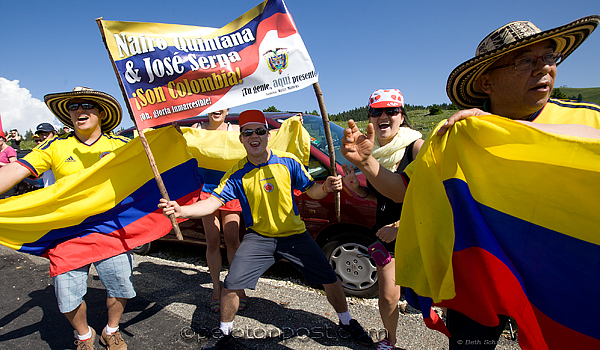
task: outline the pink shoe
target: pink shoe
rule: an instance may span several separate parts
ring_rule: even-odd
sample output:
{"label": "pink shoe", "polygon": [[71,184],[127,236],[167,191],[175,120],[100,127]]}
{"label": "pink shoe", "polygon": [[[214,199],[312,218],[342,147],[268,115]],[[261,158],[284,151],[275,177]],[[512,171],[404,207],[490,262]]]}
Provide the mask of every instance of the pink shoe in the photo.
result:
{"label": "pink shoe", "polygon": [[386,339],[384,339],[377,343],[377,345],[376,350],[391,350],[395,349],[395,346],[390,343],[391,342]]}
{"label": "pink shoe", "polygon": [[381,241],[377,240],[375,243],[371,244],[368,248],[368,252],[375,262],[377,266],[384,266],[388,264],[391,260],[391,256]]}

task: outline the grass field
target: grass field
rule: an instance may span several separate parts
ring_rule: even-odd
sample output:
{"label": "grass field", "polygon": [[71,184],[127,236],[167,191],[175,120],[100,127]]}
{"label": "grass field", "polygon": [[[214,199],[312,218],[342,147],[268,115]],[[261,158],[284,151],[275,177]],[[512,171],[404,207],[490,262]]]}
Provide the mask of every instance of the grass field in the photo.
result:
{"label": "grass field", "polygon": [[[425,139],[431,130],[437,125],[439,121],[447,119],[456,111],[454,110],[445,110],[442,114],[436,115],[430,115],[428,110],[417,110],[413,111],[408,111],[409,121],[413,128],[419,131],[423,134],[423,139]],[[365,119],[364,121],[357,121],[356,123],[360,130],[364,132],[368,123]],[[343,121],[344,122],[334,122],[343,127],[347,127],[347,122]]]}
{"label": "grass field", "polygon": [[600,87],[594,88],[577,88],[559,87],[560,91],[566,95],[570,97],[574,96],[576,97],[580,94],[582,94],[582,101],[591,102],[598,104],[600,104]]}

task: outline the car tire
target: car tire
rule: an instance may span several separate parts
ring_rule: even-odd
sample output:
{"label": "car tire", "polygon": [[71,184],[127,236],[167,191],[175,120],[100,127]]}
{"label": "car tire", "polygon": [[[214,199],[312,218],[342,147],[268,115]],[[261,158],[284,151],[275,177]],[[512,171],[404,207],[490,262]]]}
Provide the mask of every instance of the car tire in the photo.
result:
{"label": "car tire", "polygon": [[133,248],[133,252],[139,255],[146,255],[153,251],[156,245],[156,242],[152,241],[154,242],[149,242],[145,244]]}
{"label": "car tire", "polygon": [[368,298],[374,297],[378,295],[378,285],[376,265],[369,255],[367,249],[373,239],[363,234],[352,232],[345,232],[334,236],[323,246],[323,250],[329,263],[330,263],[342,284],[343,288],[347,295]]}

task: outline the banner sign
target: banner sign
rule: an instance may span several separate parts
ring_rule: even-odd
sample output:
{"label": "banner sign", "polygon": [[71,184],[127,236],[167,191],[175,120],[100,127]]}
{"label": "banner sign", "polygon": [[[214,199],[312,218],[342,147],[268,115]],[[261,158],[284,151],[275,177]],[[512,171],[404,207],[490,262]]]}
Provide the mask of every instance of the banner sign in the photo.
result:
{"label": "banner sign", "polygon": [[283,0],[267,0],[220,29],[204,27],[168,24],[109,21],[97,19],[110,57],[115,64],[137,124],[142,129],[213,111],[224,109],[299,90],[317,82],[318,78],[308,53]]}

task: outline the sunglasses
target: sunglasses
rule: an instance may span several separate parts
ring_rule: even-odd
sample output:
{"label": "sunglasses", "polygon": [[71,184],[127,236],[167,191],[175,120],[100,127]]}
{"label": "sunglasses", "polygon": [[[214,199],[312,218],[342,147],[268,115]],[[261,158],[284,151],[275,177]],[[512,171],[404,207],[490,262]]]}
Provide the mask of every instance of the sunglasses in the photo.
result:
{"label": "sunglasses", "polygon": [[87,102],[83,102],[81,103],[72,103],[67,106],[67,109],[71,111],[75,111],[79,109],[79,105],[80,106],[85,110],[90,110],[96,108],[97,106],[96,104]]}
{"label": "sunglasses", "polygon": [[260,136],[264,135],[267,133],[267,129],[263,128],[259,128],[255,129],[247,129],[243,131],[241,131],[241,135],[246,137],[250,137],[254,132],[255,134]]}
{"label": "sunglasses", "polygon": [[370,106],[369,111],[369,116],[372,117],[377,118],[379,117],[385,112],[387,116],[394,116],[398,115],[401,111],[401,107],[389,108],[371,108]]}

